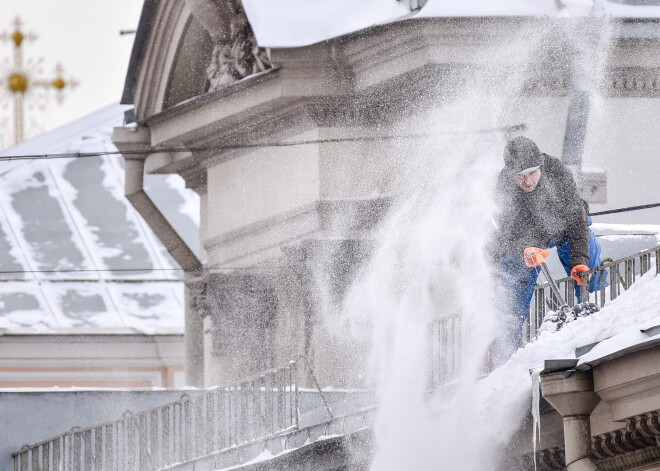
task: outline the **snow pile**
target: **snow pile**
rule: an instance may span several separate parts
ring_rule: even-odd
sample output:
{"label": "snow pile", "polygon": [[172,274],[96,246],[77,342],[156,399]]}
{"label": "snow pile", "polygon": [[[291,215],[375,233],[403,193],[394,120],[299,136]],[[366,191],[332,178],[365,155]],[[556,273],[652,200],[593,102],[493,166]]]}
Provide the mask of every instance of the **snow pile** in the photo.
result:
{"label": "snow pile", "polygon": [[[660,278],[652,270],[626,292],[606,306],[599,312],[571,323],[559,332],[542,334],[538,339],[517,351],[507,362],[480,381],[466,382],[448,402],[438,404],[440,410],[435,427],[438,447],[442,449],[439,462],[451,464],[461,463],[461,455],[469,452],[473,455],[469,464],[459,468],[465,471],[489,469],[495,469],[492,465],[503,450],[527,413],[532,393],[532,381],[529,370],[542,367],[545,359],[566,359],[575,358],[575,349],[582,346],[603,341],[581,359],[580,364],[632,345],[653,339],[641,333],[643,329],[660,324]],[[457,461],[445,461],[454,455]],[[472,443],[480,443],[480,447],[472,447]],[[461,417],[454,416],[460,409]]]}

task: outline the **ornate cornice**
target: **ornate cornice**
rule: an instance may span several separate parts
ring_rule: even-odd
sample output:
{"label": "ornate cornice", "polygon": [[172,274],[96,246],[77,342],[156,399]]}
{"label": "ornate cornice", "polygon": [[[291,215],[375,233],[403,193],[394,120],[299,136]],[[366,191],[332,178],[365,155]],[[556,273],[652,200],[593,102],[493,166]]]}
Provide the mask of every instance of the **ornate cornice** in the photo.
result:
{"label": "ornate cornice", "polygon": [[626,419],[626,424],[624,428],[598,435],[592,439],[592,449],[593,455],[598,461],[598,465],[604,471],[620,471],[660,461],[660,410],[638,415]]}
{"label": "ornate cornice", "polygon": [[609,70],[605,78],[604,91],[610,95],[624,97],[660,97],[660,68],[630,67],[617,67]]}
{"label": "ornate cornice", "polygon": [[[625,471],[660,462],[660,411],[654,411],[627,418],[625,427],[598,435],[592,438],[592,456],[601,471]],[[540,471],[562,471],[566,469],[564,447],[557,447],[536,451],[536,469]],[[521,458],[525,469],[534,469],[533,454],[528,454]]]}
{"label": "ornate cornice", "polygon": [[566,469],[565,462],[565,450],[563,446],[539,450],[536,453],[536,463],[534,463],[534,458],[532,453],[527,454],[520,457],[518,463],[514,463],[512,467],[515,469],[521,469],[541,471],[563,471]]}

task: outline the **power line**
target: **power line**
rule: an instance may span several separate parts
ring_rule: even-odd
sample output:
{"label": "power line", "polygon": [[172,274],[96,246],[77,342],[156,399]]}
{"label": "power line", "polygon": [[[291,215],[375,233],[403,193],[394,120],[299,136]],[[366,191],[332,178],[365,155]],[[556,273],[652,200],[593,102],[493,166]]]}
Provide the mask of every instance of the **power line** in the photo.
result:
{"label": "power line", "polygon": [[467,131],[439,133],[423,133],[403,135],[349,137],[343,138],[316,139],[281,142],[246,144],[233,144],[212,146],[190,147],[157,148],[114,151],[77,152],[50,154],[33,154],[6,156],[0,156],[0,161],[25,160],[42,160],[68,158],[82,158],[97,157],[107,155],[147,155],[157,153],[175,153],[200,152],[277,147],[289,147],[316,144],[325,144],[355,142],[374,142],[404,140],[454,135],[471,134],[483,134],[524,131],[527,127],[524,123],[516,125]]}
{"label": "power line", "polygon": [[[43,273],[44,274],[60,274],[77,273],[124,272],[147,272],[170,271],[175,271],[179,272],[186,271],[182,268],[178,267],[179,268],[136,268],[114,269],[79,269],[57,270],[14,270],[0,271],[0,275],[35,274]],[[221,273],[231,271],[245,270],[247,267],[215,267],[213,268],[203,268],[198,271],[200,271],[212,274]],[[258,271],[264,271],[261,267]],[[129,281],[132,280],[128,278],[125,280]],[[163,279],[163,281],[168,281],[167,279]]]}
{"label": "power line", "polygon": [[660,207],[660,203],[654,203],[650,204],[620,208],[611,210],[607,210],[588,214],[591,216],[597,216],[602,215],[619,213],[638,210]]}
{"label": "power line", "polygon": [[72,273],[95,272],[143,272],[150,271],[182,271],[182,268],[130,268],[128,269],[78,269],[56,270],[24,270],[4,271],[0,271],[0,274],[12,274],[35,273]]}

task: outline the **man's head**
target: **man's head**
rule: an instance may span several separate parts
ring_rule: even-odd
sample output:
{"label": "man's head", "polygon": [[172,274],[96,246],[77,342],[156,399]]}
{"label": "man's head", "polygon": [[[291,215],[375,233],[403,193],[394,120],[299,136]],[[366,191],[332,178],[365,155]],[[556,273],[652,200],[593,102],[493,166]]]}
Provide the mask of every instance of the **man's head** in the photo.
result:
{"label": "man's head", "polygon": [[522,136],[518,136],[510,141],[506,146],[504,151],[505,169],[514,176],[514,180],[520,189],[525,192],[531,192],[535,190],[540,180],[543,161],[542,155],[538,147],[532,140]]}

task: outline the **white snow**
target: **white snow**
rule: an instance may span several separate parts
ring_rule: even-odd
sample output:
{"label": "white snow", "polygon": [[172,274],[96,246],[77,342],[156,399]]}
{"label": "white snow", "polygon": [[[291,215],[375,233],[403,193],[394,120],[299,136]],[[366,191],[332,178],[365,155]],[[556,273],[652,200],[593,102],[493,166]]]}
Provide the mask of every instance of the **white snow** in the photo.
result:
{"label": "white snow", "polygon": [[243,4],[259,45],[263,47],[297,47],[311,44],[352,32],[378,24],[401,18],[410,13],[406,3],[393,0],[309,0],[305,1],[295,0],[243,0]]}
{"label": "white snow", "polygon": [[619,224],[597,223],[593,223],[591,227],[593,232],[610,241],[617,241],[628,240],[633,235],[644,235],[648,236],[655,235],[658,244],[660,244],[660,225],[644,224]]}
{"label": "white snow", "polygon": [[489,16],[555,16],[557,13],[554,0],[464,0],[460,1],[450,0],[429,0],[417,17],[466,17]]}
{"label": "white snow", "polygon": [[529,370],[543,366],[544,360],[575,358],[575,348],[612,338],[601,346],[596,347],[581,359],[581,363],[592,361],[600,356],[610,354],[619,349],[650,340],[640,330],[660,323],[660,277],[650,271],[632,287],[597,313],[569,324],[559,332],[542,334],[537,340],[520,349],[504,364],[478,383],[471,392],[473,406],[478,409],[473,413],[482,422],[472,427],[485,427],[484,434],[496,440],[500,446],[505,446],[527,412],[527,406],[531,393],[532,382]]}
{"label": "white snow", "polygon": [[413,18],[444,17],[495,17],[528,16],[564,18],[597,15],[625,18],[660,18],[660,6],[648,6],[628,5],[602,0],[562,0],[564,8],[558,10],[554,0],[429,0],[420,11],[411,13],[406,1],[386,0],[332,0],[309,0],[304,2],[297,0],[243,0],[243,4],[259,45],[263,47],[301,47],[350,33],[379,24]]}
{"label": "white snow", "polygon": [[607,1],[604,5],[606,13],[611,16],[623,18],[656,18],[660,17],[660,6],[648,5],[628,5]]}

